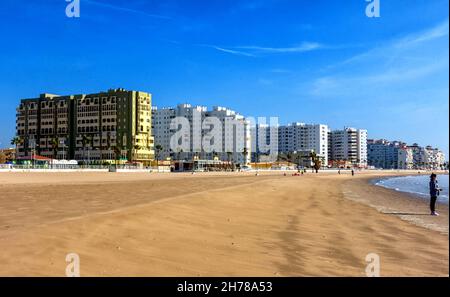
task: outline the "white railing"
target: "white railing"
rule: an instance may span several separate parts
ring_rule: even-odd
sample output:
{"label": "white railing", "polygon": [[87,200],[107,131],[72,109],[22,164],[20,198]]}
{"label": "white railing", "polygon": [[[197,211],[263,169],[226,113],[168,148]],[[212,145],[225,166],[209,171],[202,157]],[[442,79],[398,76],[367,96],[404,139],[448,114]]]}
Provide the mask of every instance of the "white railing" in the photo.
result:
{"label": "white railing", "polygon": [[152,171],[151,168],[144,168],[140,166],[128,165],[119,165],[115,166],[113,165],[109,166],[105,165],[72,165],[66,164],[44,165],[22,165],[4,164],[0,164],[0,171],[25,171],[29,172],[34,171],[44,172],[73,171],[100,171],[105,172],[110,171],[111,168],[116,168],[115,172],[116,171],[120,172],[143,171],[147,172]]}

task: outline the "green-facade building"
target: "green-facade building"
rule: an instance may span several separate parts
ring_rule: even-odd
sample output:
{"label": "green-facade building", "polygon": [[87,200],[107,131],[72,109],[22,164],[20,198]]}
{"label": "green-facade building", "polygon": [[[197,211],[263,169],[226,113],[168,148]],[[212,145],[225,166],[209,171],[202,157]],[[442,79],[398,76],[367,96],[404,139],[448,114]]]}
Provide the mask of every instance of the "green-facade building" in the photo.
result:
{"label": "green-facade building", "polygon": [[148,164],[154,159],[154,143],[152,133],[151,94],[138,91],[129,91],[122,89],[112,89],[105,92],[89,94],[61,96],[50,94],[41,94],[39,98],[23,99],[17,109],[16,124],[16,133],[20,140],[18,147],[18,158],[32,158],[34,154],[56,159],[62,159],[83,161],[87,163],[124,162],[137,162]]}

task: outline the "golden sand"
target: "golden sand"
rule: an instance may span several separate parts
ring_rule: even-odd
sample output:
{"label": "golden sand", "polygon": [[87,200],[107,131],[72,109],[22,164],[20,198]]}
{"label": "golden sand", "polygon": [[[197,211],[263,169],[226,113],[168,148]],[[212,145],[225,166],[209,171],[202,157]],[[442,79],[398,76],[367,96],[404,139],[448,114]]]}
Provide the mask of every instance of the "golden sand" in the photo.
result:
{"label": "golden sand", "polygon": [[366,254],[375,253],[381,257],[381,276],[441,276],[449,274],[448,208],[440,206],[441,217],[428,216],[427,203],[408,196],[368,184],[368,179],[388,174],[379,172],[359,173],[353,178],[349,174],[323,173],[295,177],[278,171],[257,176],[251,173],[207,174],[89,173],[0,173],[0,276],[64,276],[66,267],[65,257],[69,252],[81,255],[81,276],[365,276]]}

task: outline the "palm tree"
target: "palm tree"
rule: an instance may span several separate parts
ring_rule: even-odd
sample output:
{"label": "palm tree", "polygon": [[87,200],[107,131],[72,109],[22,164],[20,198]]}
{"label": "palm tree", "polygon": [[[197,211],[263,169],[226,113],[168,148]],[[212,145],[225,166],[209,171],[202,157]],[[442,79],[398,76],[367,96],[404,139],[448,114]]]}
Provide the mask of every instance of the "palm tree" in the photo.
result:
{"label": "palm tree", "polygon": [[291,162],[298,165],[297,166],[298,172],[300,172],[301,168],[305,168],[305,159],[309,160],[310,156],[306,156],[302,153],[296,152],[296,151],[294,152],[289,154],[289,162]]}
{"label": "palm tree", "polygon": [[18,145],[22,144],[23,142],[22,138],[17,136],[13,138],[12,138],[11,142],[12,143],[10,144],[15,146],[16,154],[15,160],[16,158],[17,160],[18,154]]}
{"label": "palm tree", "polygon": [[257,162],[255,162],[256,170],[258,170],[258,165],[260,158],[260,153],[258,149],[256,152],[256,157],[255,161]]}
{"label": "palm tree", "polygon": [[195,161],[198,160],[199,160],[199,154],[200,156],[199,152],[195,152],[193,158],[192,171],[194,172],[196,170]]}
{"label": "palm tree", "polygon": [[115,167],[117,167],[117,163],[120,158],[122,152],[121,151],[119,147],[115,146],[114,145],[113,149],[115,156]]}
{"label": "palm tree", "polygon": [[286,156],[287,159],[290,163],[292,160],[292,153],[290,152],[288,152]]}
{"label": "palm tree", "polygon": [[174,154],[173,150],[169,148],[169,157],[171,161],[174,159]]}
{"label": "palm tree", "polygon": [[85,134],[83,134],[82,137],[83,154],[84,163],[86,163],[86,148],[89,141],[89,137]]}
{"label": "palm tree", "polygon": [[[232,152],[228,151],[226,152],[227,156],[227,159],[230,164],[231,162],[231,158]],[[231,164],[230,165],[231,167]]]}
{"label": "palm tree", "polygon": [[315,170],[317,174],[322,165],[322,162],[321,157],[317,155],[313,150],[310,154],[310,157],[313,164],[313,167]]}
{"label": "palm tree", "polygon": [[136,157],[133,159],[137,161],[138,157],[138,152],[141,148],[141,147],[140,145],[135,143],[133,146],[133,147],[135,151],[134,156]]}
{"label": "palm tree", "polygon": [[67,137],[69,136],[65,137],[61,143],[62,144],[62,148],[63,152],[62,159],[67,159],[67,155],[69,154],[68,150],[66,153],[66,145],[69,141],[69,137]]}
{"label": "palm tree", "polygon": [[243,149],[244,165],[247,165],[247,159],[248,149],[249,148],[245,147]]}
{"label": "palm tree", "polygon": [[88,158],[89,160],[87,161],[91,162],[90,157],[90,153],[94,145],[94,141],[93,137],[94,139],[93,135],[89,135],[88,138],[88,145],[89,143],[88,152]]}
{"label": "palm tree", "polygon": [[52,169],[54,164],[53,164],[55,159],[57,159],[57,151],[58,153],[59,142],[57,138],[52,138],[50,142],[53,152]]}
{"label": "palm tree", "polygon": [[183,153],[183,149],[178,149],[177,152],[177,160],[180,161],[180,154]]}
{"label": "palm tree", "polygon": [[107,147],[109,158],[111,157],[111,134],[109,131],[107,134]]}
{"label": "palm tree", "polygon": [[163,147],[159,144],[158,143],[155,147],[156,155],[156,162],[158,170],[159,170],[159,155],[160,153],[163,149]]}
{"label": "palm tree", "polygon": [[51,141],[50,141],[53,152],[53,158],[56,159],[57,159],[57,151],[58,153],[59,142],[57,138],[52,138]]}
{"label": "palm tree", "polygon": [[212,153],[213,157],[213,161],[214,160],[217,158],[218,158],[218,154],[214,149]]}

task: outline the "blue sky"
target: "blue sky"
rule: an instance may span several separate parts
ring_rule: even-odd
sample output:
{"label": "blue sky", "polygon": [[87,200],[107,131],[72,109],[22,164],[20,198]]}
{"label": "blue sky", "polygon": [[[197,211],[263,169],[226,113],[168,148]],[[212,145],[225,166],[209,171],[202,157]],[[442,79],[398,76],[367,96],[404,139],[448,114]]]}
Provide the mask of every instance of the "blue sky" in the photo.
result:
{"label": "blue sky", "polygon": [[152,92],[154,106],[170,106],[185,102],[209,106],[218,105],[230,107],[247,116],[279,116],[281,123],[296,121],[327,124],[334,128],[349,126],[368,129],[370,138],[396,139],[441,147],[448,156],[449,112],[449,4],[447,0],[381,0],[381,18],[368,18],[365,14],[366,1],[362,0],[335,1],[303,0],[211,0],[207,1],[181,0],[127,0],[81,0],[81,18],[66,18],[64,0],[49,0],[31,1],[1,0],[0,5],[0,84],[2,97],[0,101],[0,146],[7,146],[14,133],[16,106],[21,98],[30,98],[44,92],[63,94],[98,92],[115,86]]}

